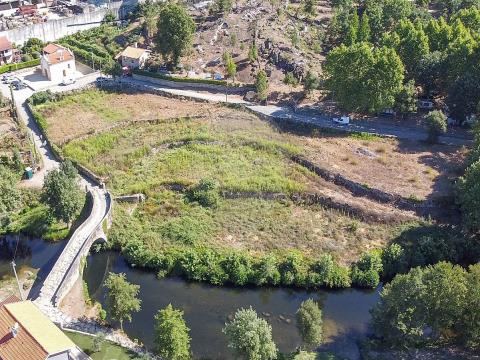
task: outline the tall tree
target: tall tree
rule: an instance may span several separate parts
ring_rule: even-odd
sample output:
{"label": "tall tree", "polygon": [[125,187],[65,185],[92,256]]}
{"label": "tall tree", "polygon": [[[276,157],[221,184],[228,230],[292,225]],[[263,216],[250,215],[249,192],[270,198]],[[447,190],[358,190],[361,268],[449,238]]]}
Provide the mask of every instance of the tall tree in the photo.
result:
{"label": "tall tree", "polygon": [[268,80],[265,71],[261,70],[257,73],[257,75],[255,85],[256,92],[259,100],[264,101],[267,99],[268,95]]}
{"label": "tall tree", "polygon": [[480,179],[480,160],[475,160],[467,169],[463,177],[461,177],[458,183],[458,191],[457,192],[458,200],[463,217],[463,222],[467,229],[474,233],[480,233],[480,182],[477,180]]}
{"label": "tall tree", "polygon": [[108,290],[106,295],[107,305],[107,309],[112,319],[120,322],[121,328],[123,332],[123,324],[124,320],[132,321],[132,313],[140,311],[141,307],[141,301],[138,297],[140,286],[138,285],[129,283],[126,279],[126,275],[123,273],[118,274],[110,273],[105,281],[105,286]]}
{"label": "tall tree", "polygon": [[358,39],[359,25],[359,19],[358,14],[356,9],[355,8],[352,17],[351,15],[347,32],[345,39],[345,45],[350,46],[356,43]]}
{"label": "tall tree", "polygon": [[160,11],[160,3],[154,2],[152,0],[148,0],[144,2],[144,3],[140,5],[140,11],[141,15],[144,19],[144,27],[145,33],[147,40],[151,39],[155,35],[157,31],[157,24],[158,18]]}
{"label": "tall tree", "polygon": [[399,23],[394,32],[385,36],[384,43],[387,46],[394,48],[404,64],[407,74],[410,79],[416,78],[419,72],[419,68],[421,61],[429,52],[428,38],[425,34],[422,28],[416,28],[412,22],[408,20],[404,20]]}
{"label": "tall tree", "polygon": [[19,180],[15,173],[8,168],[0,164],[0,216],[8,212],[13,211],[17,208],[20,202],[21,197],[21,193],[17,187],[17,181]]}
{"label": "tall tree", "polygon": [[323,337],[323,325],[322,312],[319,307],[317,303],[312,299],[308,299],[301,303],[300,307],[297,311],[296,315],[297,321],[297,326],[304,343],[312,347],[320,345],[322,341]]}
{"label": "tall tree", "polygon": [[70,225],[72,221],[79,213],[84,203],[85,198],[85,194],[80,188],[77,182],[77,172],[71,163],[67,163],[62,165],[60,169],[56,169],[51,171],[46,175],[43,187],[42,199],[49,207],[57,219],[61,220]]}
{"label": "tall tree", "polygon": [[232,321],[225,324],[223,331],[226,335],[228,340],[228,346],[234,351],[236,355],[245,360],[267,360],[276,359],[277,355],[277,349],[272,337],[272,331],[271,327],[265,320],[258,317],[256,312],[251,308],[247,309],[240,309],[236,312]]}
{"label": "tall tree", "polygon": [[223,58],[224,64],[228,77],[232,78],[233,82],[235,82],[235,77],[237,69],[237,68],[236,64],[231,55],[228,51],[223,54]]}
{"label": "tall tree", "polygon": [[165,309],[159,310],[155,317],[155,340],[156,352],[163,357],[172,360],[184,360],[190,358],[190,343],[189,328],[187,327],[183,317],[183,311],[174,309],[170,303]]}
{"label": "tall tree", "polygon": [[469,266],[469,271],[466,276],[467,286],[465,305],[463,309],[462,320],[460,326],[463,341],[468,347],[477,348],[480,346],[480,264],[479,264]]}
{"label": "tall tree", "polygon": [[169,3],[160,10],[158,25],[157,42],[158,50],[166,60],[175,66],[177,65],[181,56],[182,56],[189,50],[192,43],[195,29],[195,23],[184,7],[174,3]]}
{"label": "tall tree", "polygon": [[333,98],[345,109],[351,111],[361,111],[374,113],[386,108],[393,107],[396,97],[403,87],[404,73],[404,67],[399,57],[393,49],[385,48],[373,49],[371,45],[366,43],[360,43],[349,47],[343,45],[332,50],[328,55],[324,68],[326,76],[326,86],[332,93]]}
{"label": "tall tree", "polygon": [[395,102],[394,108],[397,112],[401,114],[404,120],[408,114],[413,113],[417,111],[417,93],[414,81],[410,80],[404,85],[402,89],[397,95]]}
{"label": "tall tree", "polygon": [[371,36],[371,32],[368,14],[365,11],[362,15],[360,24],[358,32],[358,41],[361,42],[370,42]]}

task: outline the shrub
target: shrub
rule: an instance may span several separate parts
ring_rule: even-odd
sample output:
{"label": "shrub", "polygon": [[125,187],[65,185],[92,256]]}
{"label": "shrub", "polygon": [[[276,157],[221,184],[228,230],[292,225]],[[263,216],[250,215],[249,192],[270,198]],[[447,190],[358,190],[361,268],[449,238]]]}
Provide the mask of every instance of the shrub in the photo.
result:
{"label": "shrub", "polygon": [[438,141],[439,136],[447,131],[447,119],[446,115],[442,112],[437,110],[435,110],[428,113],[425,119],[426,125],[427,125],[428,135],[427,141],[434,143]]}
{"label": "shrub", "polygon": [[40,59],[35,59],[29,61],[18,63],[14,63],[1,66],[0,67],[0,74],[6,73],[7,72],[14,71],[22,69],[36,66],[40,65]]}
{"label": "shrub", "polygon": [[219,186],[217,182],[213,180],[209,179],[202,179],[198,184],[192,187],[187,191],[186,196],[187,200],[191,202],[198,202],[201,206],[214,208],[218,205],[220,198],[219,190]]}
{"label": "shrub", "polygon": [[283,285],[290,286],[304,286],[307,275],[307,271],[303,257],[301,254],[295,251],[291,251],[286,257],[283,261],[280,266],[281,281]]}
{"label": "shrub", "polygon": [[45,90],[47,91],[42,91],[34,93],[29,99],[30,104],[34,105],[34,106],[46,103],[47,102],[53,101],[57,100],[57,95],[53,93],[49,90]]}
{"label": "shrub", "polygon": [[200,281],[208,281],[215,285],[223,285],[228,279],[228,277],[221,265],[222,257],[216,252],[210,249],[191,249],[184,252],[180,260],[180,266],[183,273],[189,280]]}
{"label": "shrub", "polygon": [[365,253],[358,262],[352,266],[351,277],[353,284],[359,287],[374,288],[379,284],[380,280],[380,273],[383,267],[379,252]]}
{"label": "shrub", "polygon": [[227,275],[230,282],[235,285],[242,286],[248,283],[252,274],[252,259],[247,255],[233,252],[228,254],[222,262],[222,267]]}
{"label": "shrub", "polygon": [[259,262],[255,264],[254,274],[253,277],[253,281],[255,284],[260,286],[268,284],[276,286],[280,283],[281,277],[280,273],[278,269],[278,260],[274,254],[268,254],[263,256]]}
{"label": "shrub", "polygon": [[340,288],[349,287],[350,285],[349,269],[338,265],[330,254],[325,254],[320,257],[320,259],[312,263],[308,274],[308,278],[307,282],[310,287],[321,287],[323,286],[331,288]]}
{"label": "shrub", "polygon": [[174,242],[181,244],[188,245],[195,245],[197,241],[202,237],[204,233],[208,232],[207,225],[201,221],[192,217],[188,216],[183,216],[178,218],[174,218],[162,224],[160,231],[162,237]]}
{"label": "shrub", "polygon": [[404,249],[398,244],[392,244],[383,251],[381,256],[383,267],[382,276],[386,278],[386,279],[390,279],[397,274],[405,272],[407,268],[407,262]]}

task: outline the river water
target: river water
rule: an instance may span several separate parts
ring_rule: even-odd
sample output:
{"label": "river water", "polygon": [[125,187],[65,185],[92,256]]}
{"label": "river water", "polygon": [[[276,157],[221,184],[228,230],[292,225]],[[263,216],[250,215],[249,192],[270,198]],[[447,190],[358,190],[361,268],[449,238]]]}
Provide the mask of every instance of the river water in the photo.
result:
{"label": "river water", "polygon": [[48,272],[53,265],[67,242],[63,241],[52,243],[46,242],[41,239],[28,237],[21,235],[8,235],[6,236],[0,236],[0,279],[4,279],[13,277],[13,273],[11,263],[14,257],[19,273],[26,270],[33,271],[39,270],[38,276]]}
{"label": "river water", "polygon": [[154,316],[157,311],[170,303],[176,308],[183,310],[186,322],[191,330],[191,345],[195,358],[228,359],[232,358],[222,331],[225,322],[239,308],[252,307],[272,325],[274,339],[280,351],[287,352],[293,351],[302,344],[295,325],[295,313],[302,301],[312,298],[319,302],[323,311],[326,342],[319,350],[327,350],[351,359],[359,359],[357,341],[365,337],[369,332],[370,310],[379,298],[378,291],[364,291],[353,289],[337,291],[307,291],[279,288],[243,288],[215,287],[204,284],[186,282],[180,279],[172,278],[158,280],[153,273],[130,268],[118,252],[103,252],[89,256],[84,275],[92,298],[105,304],[105,293],[102,283],[109,271],[125,273],[129,282],[140,285],[141,311],[133,315],[133,321],[124,325],[125,330],[131,338],[138,339],[150,349],[153,345]]}

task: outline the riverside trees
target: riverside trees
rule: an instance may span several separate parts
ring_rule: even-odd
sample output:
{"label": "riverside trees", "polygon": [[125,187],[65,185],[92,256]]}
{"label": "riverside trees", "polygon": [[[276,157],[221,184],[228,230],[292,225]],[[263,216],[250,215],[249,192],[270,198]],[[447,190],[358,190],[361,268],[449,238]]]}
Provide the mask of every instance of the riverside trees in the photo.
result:
{"label": "riverside trees", "polygon": [[139,292],[140,286],[127,282],[125,273],[116,274],[110,272],[105,282],[105,285],[108,290],[107,295],[107,309],[112,319],[120,322],[121,329],[123,330],[123,324],[124,320],[131,321],[133,312],[138,312],[141,307],[141,300],[137,297]]}
{"label": "riverside trees", "polygon": [[68,161],[61,164],[60,169],[56,169],[51,171],[46,175],[43,187],[43,192],[42,196],[43,200],[49,207],[56,218],[70,225],[73,220],[79,213],[84,203],[85,196],[77,182],[77,172],[72,163]]}
{"label": "riverside trees", "polygon": [[165,309],[159,310],[155,317],[155,340],[156,352],[165,358],[173,360],[184,360],[190,358],[190,343],[189,328],[187,327],[183,318],[183,311],[174,309],[170,303]]}

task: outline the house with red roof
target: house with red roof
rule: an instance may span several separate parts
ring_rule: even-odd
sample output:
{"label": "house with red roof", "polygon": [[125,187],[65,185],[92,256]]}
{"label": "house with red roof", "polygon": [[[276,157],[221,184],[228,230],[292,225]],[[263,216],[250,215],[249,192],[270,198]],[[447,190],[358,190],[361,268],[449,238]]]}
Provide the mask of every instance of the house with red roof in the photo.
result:
{"label": "house with red roof", "polygon": [[2,65],[12,63],[13,59],[13,48],[12,43],[8,40],[6,36],[0,36],[0,65]]}
{"label": "house with red roof", "polygon": [[75,56],[71,50],[58,44],[51,43],[44,47],[42,51],[41,64],[42,74],[51,81],[58,83],[70,83],[76,81],[76,73]]}
{"label": "house with red roof", "polygon": [[90,359],[87,355],[80,350],[64,333],[39,310],[33,302],[29,301],[21,301],[17,298],[12,296],[0,303],[0,360],[86,360]]}

